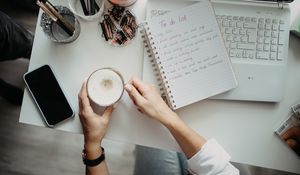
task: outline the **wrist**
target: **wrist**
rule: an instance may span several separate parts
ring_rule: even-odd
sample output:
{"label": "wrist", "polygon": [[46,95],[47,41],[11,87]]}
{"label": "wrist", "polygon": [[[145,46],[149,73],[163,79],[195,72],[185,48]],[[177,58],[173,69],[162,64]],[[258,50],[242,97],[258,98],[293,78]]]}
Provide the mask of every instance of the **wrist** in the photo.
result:
{"label": "wrist", "polygon": [[168,128],[172,126],[173,125],[175,124],[173,123],[179,119],[178,115],[174,112],[170,110],[171,111],[169,111],[161,116],[160,118],[162,119],[161,123],[166,127]]}
{"label": "wrist", "polygon": [[94,159],[98,158],[102,153],[101,145],[99,141],[98,143],[85,142],[84,145],[84,149],[86,153],[86,158],[89,159],[93,160]]}
{"label": "wrist", "polygon": [[104,148],[101,147],[101,151],[102,151],[100,155],[96,158],[94,158],[90,156],[87,155],[87,151],[84,149],[82,152],[82,159],[84,164],[88,167],[93,167],[97,166],[106,159],[105,158]]}

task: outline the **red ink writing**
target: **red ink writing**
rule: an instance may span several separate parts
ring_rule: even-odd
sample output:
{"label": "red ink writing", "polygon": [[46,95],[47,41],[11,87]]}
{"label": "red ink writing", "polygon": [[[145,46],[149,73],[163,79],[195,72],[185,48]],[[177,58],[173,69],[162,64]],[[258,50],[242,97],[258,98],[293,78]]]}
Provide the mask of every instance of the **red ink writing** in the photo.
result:
{"label": "red ink writing", "polygon": [[164,28],[175,25],[177,23],[179,23],[186,22],[188,19],[186,15],[181,15],[183,16],[178,16],[177,21],[172,18],[167,20],[161,20],[159,23],[162,29],[163,28]]}

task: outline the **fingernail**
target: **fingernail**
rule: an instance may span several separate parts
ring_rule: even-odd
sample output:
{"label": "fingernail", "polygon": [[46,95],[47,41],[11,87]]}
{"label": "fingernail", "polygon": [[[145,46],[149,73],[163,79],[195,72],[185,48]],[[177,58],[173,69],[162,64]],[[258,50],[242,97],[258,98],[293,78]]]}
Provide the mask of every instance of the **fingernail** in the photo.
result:
{"label": "fingernail", "polygon": [[130,92],[132,90],[132,86],[130,84],[126,84],[124,88],[125,88],[126,91]]}

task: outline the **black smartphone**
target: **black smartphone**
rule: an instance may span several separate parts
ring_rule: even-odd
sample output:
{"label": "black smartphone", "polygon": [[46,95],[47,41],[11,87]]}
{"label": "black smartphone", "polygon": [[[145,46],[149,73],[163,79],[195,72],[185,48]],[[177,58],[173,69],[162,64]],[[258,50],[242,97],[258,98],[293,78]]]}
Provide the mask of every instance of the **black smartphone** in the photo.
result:
{"label": "black smartphone", "polygon": [[31,71],[24,74],[23,78],[28,89],[32,96],[46,123],[49,127],[53,127],[57,124],[65,120],[74,116],[74,111],[71,106],[67,99],[54,74],[52,70],[48,64]]}

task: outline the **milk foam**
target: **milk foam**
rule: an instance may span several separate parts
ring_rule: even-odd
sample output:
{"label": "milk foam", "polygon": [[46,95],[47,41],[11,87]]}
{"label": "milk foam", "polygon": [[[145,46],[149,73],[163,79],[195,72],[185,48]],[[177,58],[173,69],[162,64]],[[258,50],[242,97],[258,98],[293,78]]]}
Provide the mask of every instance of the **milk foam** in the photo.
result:
{"label": "milk foam", "polygon": [[89,98],[94,102],[100,106],[108,106],[113,104],[118,101],[121,96],[123,93],[123,81],[122,79],[117,73],[110,69],[100,69],[95,72],[89,77],[87,85],[87,89]]}

